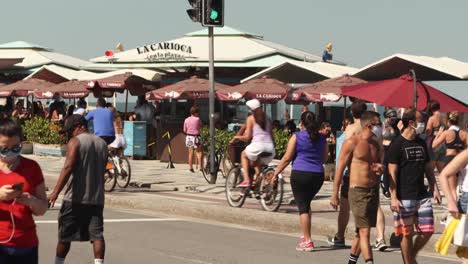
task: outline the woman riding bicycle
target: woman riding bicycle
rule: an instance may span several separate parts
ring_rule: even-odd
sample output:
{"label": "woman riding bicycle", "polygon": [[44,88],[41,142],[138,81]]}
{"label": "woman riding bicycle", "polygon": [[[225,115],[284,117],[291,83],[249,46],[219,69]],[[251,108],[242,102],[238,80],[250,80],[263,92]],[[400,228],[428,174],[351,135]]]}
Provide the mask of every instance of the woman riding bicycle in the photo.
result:
{"label": "woman riding bicycle", "polygon": [[238,185],[240,187],[249,187],[252,179],[249,172],[250,166],[254,167],[256,176],[260,175],[260,166],[269,164],[275,155],[275,150],[273,137],[271,123],[266,114],[262,109],[260,101],[254,99],[246,102],[246,105],[253,114],[247,118],[245,132],[241,136],[236,136],[232,139],[231,143],[237,140],[239,140],[247,142],[251,140],[251,142],[242,153],[241,162],[243,171],[246,176],[243,182]]}

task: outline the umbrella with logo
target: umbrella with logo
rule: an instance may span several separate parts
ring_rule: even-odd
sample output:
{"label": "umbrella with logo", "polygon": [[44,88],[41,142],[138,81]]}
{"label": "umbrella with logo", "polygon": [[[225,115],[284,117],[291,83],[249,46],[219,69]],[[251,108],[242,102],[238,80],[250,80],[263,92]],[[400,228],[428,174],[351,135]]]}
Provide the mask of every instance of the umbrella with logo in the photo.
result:
{"label": "umbrella with logo", "polygon": [[[415,96],[414,81],[412,76],[405,74],[398,78],[360,84],[354,86],[344,87],[342,90],[342,95],[354,97],[367,101],[372,102],[382,106],[407,108],[413,106],[414,96]],[[441,112],[455,111],[464,112],[468,112],[468,105],[418,80],[416,82],[417,106],[417,110],[424,110],[430,100],[437,100],[440,104]]]}
{"label": "umbrella with logo", "polygon": [[[190,78],[165,87],[160,89],[154,90],[150,92],[146,93],[146,100],[155,100],[178,99],[204,99],[209,98],[209,81],[205,79],[199,78],[197,76],[193,76]],[[215,83],[215,91],[221,91],[230,87],[226,85],[218,83]]]}
{"label": "umbrella with logo", "polygon": [[33,78],[29,78],[31,79],[21,80],[11,84],[0,87],[0,97],[11,97],[9,96],[18,97],[26,97],[30,95],[34,90],[45,89],[52,86],[56,84],[41,79]]}
{"label": "umbrella with logo", "polygon": [[366,83],[366,81],[347,75],[343,75],[343,76],[330,79],[304,86],[297,89],[291,93],[291,97],[289,100],[293,102],[300,100],[305,100],[311,102],[336,102],[340,100],[342,96],[342,88],[345,87],[359,84]]}
{"label": "umbrella with logo", "polygon": [[86,88],[88,81],[70,80],[72,81],[65,82],[46,88],[42,89],[38,89],[33,92],[34,96],[39,99],[48,99],[53,98],[54,94],[59,94],[61,98],[70,99],[83,98],[89,95],[90,91]]}
{"label": "umbrella with logo", "polygon": [[98,96],[108,97],[112,96],[114,92],[122,93],[125,91],[129,91],[130,94],[135,96],[139,95],[143,95],[147,92],[153,89],[152,83],[141,77],[130,73],[125,73],[121,74],[118,74],[108,77],[88,82],[87,87],[90,91],[91,89],[97,98]]}
{"label": "umbrella with logo", "polygon": [[257,99],[264,103],[275,103],[286,98],[292,87],[280,81],[264,76],[264,77],[257,79],[250,80],[242,84],[235,86],[222,90],[216,92],[218,99],[222,101],[235,102],[243,98],[250,100],[251,99]]}

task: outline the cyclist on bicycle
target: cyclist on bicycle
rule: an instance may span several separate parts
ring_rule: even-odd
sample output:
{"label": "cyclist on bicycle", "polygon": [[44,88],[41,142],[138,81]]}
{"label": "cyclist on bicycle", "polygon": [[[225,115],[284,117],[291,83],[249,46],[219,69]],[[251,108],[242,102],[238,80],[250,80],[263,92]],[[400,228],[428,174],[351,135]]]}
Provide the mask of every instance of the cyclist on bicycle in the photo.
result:
{"label": "cyclist on bicycle", "polygon": [[254,166],[256,178],[260,173],[260,166],[269,164],[275,155],[275,150],[273,137],[271,123],[266,114],[262,109],[260,101],[256,99],[246,101],[246,105],[253,114],[247,118],[245,132],[241,135],[236,135],[231,141],[231,143],[237,140],[239,140],[247,142],[251,140],[251,142],[242,153],[241,160],[242,168],[246,176],[243,182],[239,184],[239,187],[249,187],[252,179],[249,173],[250,166]]}
{"label": "cyclist on bicycle", "polygon": [[115,134],[113,121],[114,119],[112,111],[106,108],[105,109],[106,102],[104,98],[99,98],[96,105],[96,109],[88,113],[85,117],[86,121],[93,120],[94,132],[95,135],[101,138],[105,141],[107,145],[111,144],[115,139]]}
{"label": "cyclist on bicycle", "polygon": [[123,121],[121,116],[118,112],[115,107],[111,106],[107,108],[113,112],[114,119],[113,123],[115,131],[115,139],[108,147],[111,152],[116,155],[119,156],[121,153],[126,147],[126,142],[125,137],[123,131]]}

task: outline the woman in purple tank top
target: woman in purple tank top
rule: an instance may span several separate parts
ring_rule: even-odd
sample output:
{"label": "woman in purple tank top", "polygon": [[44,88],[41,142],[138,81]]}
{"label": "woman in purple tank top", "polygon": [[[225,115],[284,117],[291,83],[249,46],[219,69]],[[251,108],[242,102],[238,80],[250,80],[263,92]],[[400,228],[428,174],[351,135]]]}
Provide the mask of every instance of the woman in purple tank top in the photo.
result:
{"label": "woman in purple tank top", "polygon": [[279,174],[292,162],[291,180],[290,180],[293,193],[299,212],[302,234],[301,241],[296,245],[296,250],[303,251],[312,251],[314,247],[311,237],[311,209],[310,204],[312,200],[318,192],[323,184],[324,178],[324,170],[323,165],[328,158],[328,147],[325,136],[319,133],[320,126],[316,120],[314,113],[307,111],[302,114],[300,123],[301,131],[295,133],[289,140],[286,152],[275,170],[275,177]]}

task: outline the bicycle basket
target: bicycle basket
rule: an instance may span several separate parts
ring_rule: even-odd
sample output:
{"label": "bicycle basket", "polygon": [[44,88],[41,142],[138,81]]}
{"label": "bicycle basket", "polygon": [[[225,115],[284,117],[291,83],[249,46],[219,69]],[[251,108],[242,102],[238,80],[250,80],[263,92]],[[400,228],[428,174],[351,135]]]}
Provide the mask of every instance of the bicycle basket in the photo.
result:
{"label": "bicycle basket", "polygon": [[228,154],[229,158],[232,163],[240,163],[241,159],[241,155],[242,151],[246,148],[247,144],[248,143],[242,142],[236,142],[232,144],[229,144],[228,149]]}

